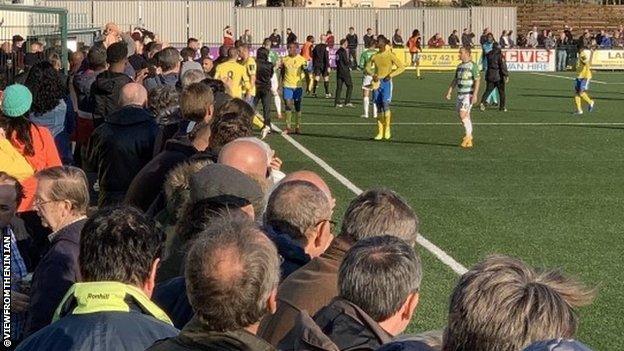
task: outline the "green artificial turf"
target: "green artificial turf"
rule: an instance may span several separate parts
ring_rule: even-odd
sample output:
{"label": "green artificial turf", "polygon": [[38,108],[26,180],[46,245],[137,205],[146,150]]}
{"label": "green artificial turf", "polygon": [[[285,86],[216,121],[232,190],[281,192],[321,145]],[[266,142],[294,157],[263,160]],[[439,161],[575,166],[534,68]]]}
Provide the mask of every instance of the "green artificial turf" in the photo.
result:
{"label": "green artificial turf", "polygon": [[[454,111],[454,101],[443,100],[452,74],[424,72],[425,80],[416,80],[410,71],[395,79],[393,109],[393,141],[377,142],[370,140],[376,131],[374,120],[361,118],[360,75],[355,75],[355,109],[334,109],[332,100],[304,97],[304,134],[294,138],[362,189],[382,186],[393,189],[409,201],[421,219],[421,233],[467,268],[490,254],[501,253],[516,256],[537,267],[557,267],[599,291],[595,304],[579,310],[581,324],[578,338],[597,350],[624,350],[624,258],[624,185],[624,74],[615,72],[596,73],[594,79],[608,84],[592,83],[590,95],[596,99],[596,112],[573,117],[573,80],[523,73],[512,73],[508,89],[508,113],[502,113],[495,110],[473,111],[475,149],[463,150],[458,147],[463,131]],[[419,248],[425,271],[420,305],[408,331],[417,332],[443,328],[446,318],[449,296],[459,276],[423,248]],[[285,170],[309,169],[317,171],[327,180],[338,201],[335,217],[339,220],[354,194],[276,133],[267,138],[284,162]],[[516,123],[536,123],[532,125],[509,125]],[[419,123],[411,126],[399,123]]]}

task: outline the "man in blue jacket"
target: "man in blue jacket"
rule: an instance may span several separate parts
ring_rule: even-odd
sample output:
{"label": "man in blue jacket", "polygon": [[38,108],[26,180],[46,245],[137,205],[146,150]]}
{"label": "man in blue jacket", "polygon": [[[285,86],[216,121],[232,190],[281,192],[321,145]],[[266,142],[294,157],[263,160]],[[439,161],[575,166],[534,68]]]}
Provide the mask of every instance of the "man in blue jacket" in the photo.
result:
{"label": "man in blue jacket", "polygon": [[155,228],[154,223],[138,210],[130,207],[113,207],[100,210],[86,222],[81,233],[79,264],[82,275],[82,282],[74,284],[69,290],[56,310],[53,323],[28,338],[19,346],[17,350],[39,350],[58,351],[85,350],[144,350],[157,340],[174,336],[177,332],[167,315],[150,300],[155,284],[156,269],[159,263],[164,239],[163,234]]}

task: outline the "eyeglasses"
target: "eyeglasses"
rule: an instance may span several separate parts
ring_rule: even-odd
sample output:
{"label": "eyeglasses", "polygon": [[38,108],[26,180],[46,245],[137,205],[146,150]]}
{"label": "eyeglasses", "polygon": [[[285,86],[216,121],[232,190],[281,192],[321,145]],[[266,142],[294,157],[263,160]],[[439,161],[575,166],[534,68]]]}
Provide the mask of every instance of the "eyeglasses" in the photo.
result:
{"label": "eyeglasses", "polygon": [[58,202],[58,200],[51,200],[45,201],[35,200],[34,202],[34,206],[39,208],[43,205],[54,202]]}

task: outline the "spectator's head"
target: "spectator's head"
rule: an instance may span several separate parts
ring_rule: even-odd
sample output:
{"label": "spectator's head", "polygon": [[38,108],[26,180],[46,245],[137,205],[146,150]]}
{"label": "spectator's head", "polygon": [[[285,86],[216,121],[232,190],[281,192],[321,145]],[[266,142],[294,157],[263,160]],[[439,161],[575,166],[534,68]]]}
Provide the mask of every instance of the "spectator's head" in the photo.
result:
{"label": "spectator's head", "polygon": [[26,79],[25,85],[31,92],[33,96],[33,102],[31,110],[34,114],[42,114],[52,110],[57,107],[65,95],[65,89],[63,85],[61,75],[50,62],[42,61],[33,66],[30,70]]}
{"label": "spectator's head", "polygon": [[280,275],[279,258],[276,248],[263,232],[251,221],[235,220],[233,221],[222,221],[204,232],[191,248],[186,263],[185,276],[189,301],[198,318],[209,330],[222,332],[246,329],[252,330],[266,314],[273,313],[276,308],[276,293]]}
{"label": "spectator's head", "polygon": [[341,39],[340,42],[340,46],[346,49],[347,47],[348,49],[348,43],[347,39]]}
{"label": "spectator's head", "polygon": [[452,33],[452,35],[457,35],[457,30],[453,30]]}
{"label": "spectator's head", "polygon": [[375,49],[377,46],[377,39],[372,39],[370,40],[369,40],[367,48],[371,49]]}
{"label": "spectator's head", "polygon": [[189,69],[183,73],[181,79],[180,78],[181,85],[183,89],[194,83],[199,83],[203,81],[206,77],[206,75],[203,70],[195,69]]}
{"label": "spectator's head", "polygon": [[241,60],[243,61],[247,60],[250,56],[249,50],[248,46],[245,45],[239,48],[239,55]]}
{"label": "spectator's head", "polygon": [[26,86],[18,84],[14,84],[7,87],[2,93],[2,103],[0,104],[2,111],[0,115],[0,122],[2,122],[2,126],[5,131],[6,135],[14,135],[17,140],[24,145],[24,155],[29,156],[33,156],[35,152],[31,135],[30,130],[32,122],[28,118],[29,113],[33,100],[32,94]]}
{"label": "spectator's head", "polygon": [[210,87],[202,83],[193,83],[183,89],[180,99],[180,107],[183,118],[195,122],[202,122],[200,121],[210,122],[212,119],[214,111],[214,97]]}
{"label": "spectator's head", "polygon": [[143,85],[136,83],[131,82],[123,86],[120,93],[119,101],[119,105],[123,107],[126,106],[139,106],[143,107],[147,104],[148,94],[146,90]]}
{"label": "spectator's head", "polygon": [[287,28],[286,31],[287,34],[291,34],[292,32],[291,28]]}
{"label": "spectator's head", "polygon": [[250,30],[249,29],[245,29],[244,31],[244,35],[249,35],[250,34]]}
{"label": "spectator's head", "polygon": [[91,69],[94,71],[98,71],[106,69],[107,57],[107,50],[102,46],[93,46],[89,51],[87,55],[87,60]]}
{"label": "spectator's head", "polygon": [[54,69],[60,72],[61,68],[62,68],[62,64],[60,55],[54,50],[49,50],[47,53],[46,61],[51,64]]}
{"label": "spectator's head", "polygon": [[326,42],[327,38],[328,37],[324,34],[321,34],[319,38],[321,44],[324,44]]}
{"label": "spectator's head", "polygon": [[314,43],[314,36],[310,35],[309,34],[306,38],[306,41],[310,43]]}
{"label": "spectator's head", "polygon": [[418,232],[419,221],[415,213],[405,201],[392,191],[381,189],[373,189],[365,192],[356,197],[350,204],[345,213],[342,224],[341,235],[348,240],[355,242],[369,237],[385,235],[392,235],[404,240],[412,246],[416,243]]}
{"label": "spectator's head", "polygon": [[238,139],[230,142],[224,146],[220,151],[218,159],[218,163],[230,166],[257,180],[264,179],[270,174],[269,161],[265,149],[257,143],[250,140],[242,140]]}
{"label": "spectator's head", "polygon": [[149,298],[154,290],[156,271],[160,260],[164,237],[163,233],[155,226],[153,221],[133,207],[119,206],[101,209],[88,219],[81,233],[79,260],[80,271],[84,282],[113,281],[135,286],[142,289]]}
{"label": "spectator's head", "polygon": [[15,178],[4,172],[0,172],[0,229],[7,227],[13,219],[24,195],[24,190],[20,182]]}
{"label": "spectator's head", "polygon": [[17,34],[19,35],[14,35],[12,38],[12,42],[14,47],[21,48],[25,40],[24,39],[21,35]]}
{"label": "spectator's head", "polygon": [[30,43],[30,52],[33,53],[40,53],[44,52],[44,44],[38,41],[35,41]]}
{"label": "spectator's head", "polygon": [[308,182],[314,185],[320,189],[326,196],[330,204],[330,207],[333,212],[334,206],[335,208],[336,201],[333,197],[330,189],[324,180],[317,174],[311,171],[304,170],[300,171],[297,171],[290,173],[283,178],[280,183],[283,184],[292,181],[303,181]]}
{"label": "spectator's head", "polygon": [[147,53],[147,57],[149,62],[155,64],[156,59],[157,55],[162,49],[162,44],[160,44],[156,42],[151,42],[147,44],[146,45],[144,49]]}
{"label": "spectator's head", "polygon": [[534,342],[558,338],[573,338],[577,330],[579,320],[574,308],[590,303],[594,293],[556,270],[536,271],[520,260],[505,256],[492,256],[479,263],[461,277],[451,296],[448,321],[444,342],[444,350],[473,350],[512,351],[521,350]]}
{"label": "spectator's head", "polygon": [[200,50],[200,54],[201,58],[210,58],[210,48],[207,46],[202,46]]}
{"label": "spectator's head", "polygon": [[329,29],[326,33],[327,36],[329,36],[333,35],[332,31],[330,30]]}
{"label": "spectator's head", "polygon": [[241,99],[237,98],[232,99],[226,103],[219,109],[218,114],[235,113],[239,115],[248,121],[251,126],[251,124],[256,112],[248,103]]}
{"label": "spectator's head", "polygon": [[395,28],[395,35],[401,35],[401,31],[398,27],[396,30]]}
{"label": "spectator's head", "polygon": [[106,48],[107,63],[112,66],[121,67],[125,67],[127,60],[127,56],[128,52],[126,44],[121,42],[117,42],[110,45]]}
{"label": "spectator's head", "polygon": [[204,73],[207,75],[211,72],[214,67],[214,63],[212,59],[209,57],[203,57],[201,60],[202,68]]}
{"label": "spectator's head", "polygon": [[463,30],[463,34],[469,34],[470,33],[468,28],[464,28]]}
{"label": "spectator's head", "polygon": [[161,123],[178,114],[180,110],[180,105],[179,101],[180,99],[178,91],[175,87],[168,85],[161,85],[148,92],[148,109],[155,116],[158,123]]}
{"label": "spectator's head", "polygon": [[393,336],[401,334],[408,325],[419,301],[419,290],[422,278],[421,262],[413,247],[397,237],[387,235],[368,238],[358,242],[349,250],[340,266],[338,277],[339,296],[358,306],[382,327],[387,332]]}
{"label": "spectator's head", "polygon": [[120,32],[120,29],[118,25],[112,22],[108,22],[110,23],[106,23],[103,30],[103,34],[106,36],[110,35],[115,36],[119,36]]}
{"label": "spectator's head", "polygon": [[298,44],[294,42],[292,42],[288,44],[288,52],[289,56],[293,57],[297,55],[298,55],[299,51]]}
{"label": "spectator's head", "polygon": [[187,47],[191,48],[194,52],[195,52],[200,49],[200,44],[198,39],[190,37],[187,41]]}
{"label": "spectator's head", "polygon": [[239,57],[239,49],[235,48],[236,47],[232,47],[228,49],[227,56],[230,61],[237,61]]}
{"label": "spectator's head", "polygon": [[72,223],[77,219],[86,215],[89,204],[89,193],[87,177],[83,171],[77,167],[67,166],[59,166],[45,169],[36,174],[37,181],[37,188],[35,196],[34,207],[44,226],[48,227],[54,232]]}
{"label": "spectator's head", "polygon": [[211,136],[209,149],[216,153],[220,152],[221,148],[230,142],[243,137],[248,137],[252,135],[252,129],[250,121],[240,114],[232,112],[222,114],[218,114],[211,123]]}
{"label": "spectator's head", "polygon": [[348,29],[350,34],[354,34],[355,32],[355,31],[354,27],[351,27]]}
{"label": "spectator's head", "polygon": [[266,210],[264,222],[266,226],[279,233],[288,235],[301,246],[308,255],[313,258],[319,256],[327,249],[333,238],[331,231],[331,206],[326,194],[310,182],[296,180],[282,183],[274,190],[269,198]]}
{"label": "spectator's head", "polygon": [[162,70],[163,74],[170,73],[175,73],[179,72],[180,68],[180,58],[181,60],[180,54],[177,49],[172,47],[168,47],[159,52],[158,57],[158,63]]}
{"label": "spectator's head", "polygon": [[189,47],[185,47],[187,48],[183,48],[180,52],[180,55],[182,59],[183,62],[190,61],[192,61],[194,58],[196,51]]}
{"label": "spectator's head", "polygon": [[278,34],[278,29],[276,28],[274,29],[273,30],[273,34],[276,35]]}
{"label": "spectator's head", "polygon": [[263,40],[263,42],[262,46],[265,48],[270,49],[271,47],[271,40],[268,38],[267,38]]}
{"label": "spectator's head", "polygon": [[373,33],[371,28],[367,28],[366,30],[366,34],[369,35],[369,36],[373,34]]}

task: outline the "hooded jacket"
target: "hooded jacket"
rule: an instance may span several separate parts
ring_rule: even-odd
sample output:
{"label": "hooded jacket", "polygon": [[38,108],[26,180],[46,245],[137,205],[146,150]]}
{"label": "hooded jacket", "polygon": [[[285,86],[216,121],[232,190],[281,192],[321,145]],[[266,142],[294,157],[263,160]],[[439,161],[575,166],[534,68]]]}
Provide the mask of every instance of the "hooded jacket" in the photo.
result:
{"label": "hooded jacket", "polygon": [[241,330],[218,332],[210,330],[195,316],[182,330],[178,336],[156,342],[153,346],[147,349],[147,351],[186,351],[201,350],[224,351],[232,350],[249,351],[274,351],[275,349],[265,341],[245,330]]}
{"label": "hooded jacket", "polygon": [[112,72],[107,70],[97,75],[96,79],[91,86],[91,97],[93,100],[93,115],[94,119],[102,119],[109,115],[120,107],[118,102],[119,100],[121,88],[132,81],[132,79],[123,73]]}
{"label": "hooded jacket", "polygon": [[157,340],[174,336],[178,333],[165,313],[149,300],[141,290],[136,287],[116,282],[91,282],[87,283],[77,283],[72,286],[55,312],[54,323],[44,328],[27,339],[18,348],[18,350],[75,351],[106,350],[144,350]]}
{"label": "hooded jacket", "polygon": [[269,237],[277,247],[278,253],[282,258],[283,260],[280,266],[281,270],[281,281],[285,280],[289,275],[305,265],[311,260],[310,256],[305,251],[291,236],[285,233],[280,233],[269,227],[270,228],[266,228]]}
{"label": "hooded jacket", "polygon": [[[330,304],[319,311],[313,318],[314,324],[304,316],[308,313],[306,311],[301,312],[296,325],[279,344],[278,349],[285,351],[291,350],[302,351],[325,350],[329,351],[338,350],[346,351],[361,350],[376,350],[382,345],[391,341],[393,336],[387,332],[365,312],[353,303],[341,298],[336,298]],[[324,337],[328,338],[337,347],[335,349]],[[305,345],[316,345],[311,347]],[[325,344],[325,348],[320,346]]]}
{"label": "hooded jacket", "polygon": [[110,115],[106,118],[104,123],[95,129],[90,139],[87,152],[87,162],[90,169],[97,170],[100,189],[98,203],[100,207],[115,204],[122,202],[133,179],[139,172],[152,158],[154,143],[158,131],[158,127],[151,114],[140,106],[126,106]]}

